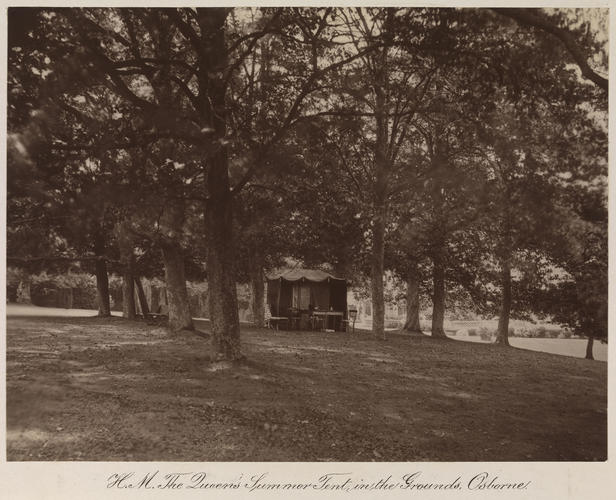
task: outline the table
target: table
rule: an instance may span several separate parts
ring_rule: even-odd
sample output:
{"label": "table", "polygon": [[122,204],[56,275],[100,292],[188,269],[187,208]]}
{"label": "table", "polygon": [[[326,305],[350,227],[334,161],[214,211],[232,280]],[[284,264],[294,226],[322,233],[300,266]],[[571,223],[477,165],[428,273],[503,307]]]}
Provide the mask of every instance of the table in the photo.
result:
{"label": "table", "polygon": [[289,329],[299,329],[300,327],[300,317],[298,316],[289,316],[288,319]]}
{"label": "table", "polygon": [[319,316],[323,318],[323,329],[328,329],[329,323],[329,319],[332,318],[333,328],[331,329],[336,330],[336,319],[338,316],[341,320],[343,316],[343,312],[339,311],[313,311],[313,315],[319,317]]}
{"label": "table", "polygon": [[284,321],[287,322],[289,318],[285,317],[282,317],[272,316],[267,319],[267,323],[268,327],[274,329],[279,330],[279,324]]}

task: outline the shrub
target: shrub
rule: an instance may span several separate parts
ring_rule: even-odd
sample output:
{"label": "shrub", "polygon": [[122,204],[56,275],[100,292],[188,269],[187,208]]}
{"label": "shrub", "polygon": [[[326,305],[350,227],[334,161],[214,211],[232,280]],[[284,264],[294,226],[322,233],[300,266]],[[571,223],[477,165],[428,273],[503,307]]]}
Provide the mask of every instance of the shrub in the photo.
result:
{"label": "shrub", "polygon": [[109,286],[111,311],[122,311],[122,278],[116,275],[109,275]]}
{"label": "shrub", "polygon": [[17,302],[18,298],[18,289],[21,281],[25,279],[29,279],[28,274],[24,271],[18,268],[11,267],[7,267],[6,272],[6,297],[8,302]]}
{"label": "shrub", "polygon": [[43,272],[30,277],[32,303],[39,306],[72,308],[95,309],[97,306],[97,300],[96,281],[94,277],[85,273],[77,273],[71,272],[59,275],[49,274]]}
{"label": "shrub", "polygon": [[237,293],[238,307],[239,311],[249,311],[251,308],[252,292],[250,287],[246,285],[239,285],[235,288],[237,288]]}
{"label": "shrub", "polygon": [[479,335],[482,340],[487,341],[491,340],[493,333],[490,331],[485,327],[481,327],[479,330]]}
{"label": "shrub", "polygon": [[476,329],[472,328],[469,328],[468,331],[468,336],[476,336],[477,334],[477,333]]}
{"label": "shrub", "polygon": [[546,330],[546,337],[553,339],[557,338],[560,332],[560,330]]}
{"label": "shrub", "polygon": [[385,328],[399,329],[403,326],[403,322],[399,320],[387,319],[389,320],[385,320]]}

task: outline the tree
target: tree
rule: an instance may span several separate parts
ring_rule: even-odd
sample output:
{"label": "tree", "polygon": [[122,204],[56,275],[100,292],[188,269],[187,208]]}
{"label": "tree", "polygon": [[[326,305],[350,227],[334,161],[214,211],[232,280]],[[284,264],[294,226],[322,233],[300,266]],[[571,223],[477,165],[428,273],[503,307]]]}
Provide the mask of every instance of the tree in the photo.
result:
{"label": "tree", "polygon": [[[542,76],[541,83],[528,92],[533,94],[532,105],[521,100],[511,88],[504,100],[498,100],[498,109],[490,111],[483,119],[486,126],[479,133],[486,150],[490,174],[487,179],[491,201],[486,207],[486,213],[491,215],[491,227],[495,245],[494,249],[500,269],[502,294],[496,343],[508,345],[508,323],[515,301],[518,315],[535,308],[526,297],[535,289],[545,286],[542,282],[549,270],[551,256],[542,257],[551,226],[563,225],[557,208],[562,195],[562,179],[570,177],[575,170],[586,179],[593,177],[595,183],[604,174],[595,166],[588,168],[590,157],[601,166],[604,152],[601,126],[602,100],[591,88],[583,87],[575,75],[569,72],[563,72],[559,74],[560,89],[556,92]],[[531,266],[532,273],[522,272],[529,265],[523,261],[529,258],[543,263],[544,271]],[[544,64],[560,66],[562,62],[546,60]],[[512,284],[512,273],[516,273],[519,277]],[[585,163],[586,171],[580,165]]]}
{"label": "tree", "polygon": [[[264,269],[277,264],[285,253],[306,263],[327,264],[337,273],[371,275],[375,336],[384,338],[384,272],[391,268],[408,281],[410,328],[417,328],[417,286],[426,288],[426,264],[430,259],[433,283],[433,335],[444,337],[445,298],[462,288],[487,309],[491,289],[500,293],[500,335],[504,339],[510,314],[529,314],[531,289],[545,285],[544,274],[558,257],[547,237],[538,237],[536,229],[546,223],[551,229],[558,219],[550,210],[558,202],[565,208],[572,203],[557,184],[558,176],[566,173],[562,157],[581,159],[586,147],[571,139],[584,130],[584,140],[601,139],[591,116],[604,106],[605,92],[585,84],[569,65],[572,56],[584,73],[601,87],[602,42],[584,31],[590,25],[572,26],[577,14],[565,11],[491,11],[466,9],[301,8],[95,9],[21,9],[10,11],[22,20],[22,30],[11,29],[9,125],[11,210],[20,219],[34,218],[51,198],[43,192],[49,188],[68,201],[80,223],[55,223],[47,234],[50,249],[59,236],[67,248],[61,257],[95,258],[101,297],[104,297],[107,255],[118,242],[126,275],[127,295],[139,283],[139,255],[159,249],[166,272],[172,329],[192,328],[186,292],[186,262],[195,253],[205,256],[215,360],[242,360],[236,290],[236,279],[252,281],[256,299],[253,306],[259,324]],[[20,200],[19,185],[31,173],[44,180],[45,190],[33,183]],[[541,279],[530,279],[533,258],[541,260]],[[596,52],[592,64],[579,58],[581,54]],[[236,266],[239,255],[249,256],[248,266]],[[272,243],[268,231],[284,235]],[[117,239],[110,227],[122,227]],[[67,203],[51,203],[60,211]]]}
{"label": "tree", "polygon": [[261,175],[258,179],[249,183],[237,197],[237,208],[235,212],[235,221],[238,233],[242,236],[238,244],[237,252],[238,260],[238,277],[240,281],[250,283],[252,291],[252,301],[253,323],[258,327],[265,327],[265,277],[267,271],[280,265],[284,256],[288,255],[291,229],[286,223],[291,209],[283,200],[286,194],[286,188],[280,185],[272,177]]}
{"label": "tree", "polygon": [[[10,9],[11,43],[9,49],[10,81],[8,124],[10,130],[8,163],[9,223],[9,259],[14,263],[52,263],[78,261],[95,263],[98,296],[99,316],[109,316],[110,312],[107,266],[111,216],[105,196],[110,192],[108,179],[91,171],[91,158],[57,157],[50,151],[49,142],[54,133],[62,138],[69,130],[76,131],[80,123],[69,103],[63,102],[63,107],[55,108],[48,103],[49,94],[54,92],[59,83],[52,76],[54,67],[49,56],[61,57],[66,54],[56,45],[50,44],[47,52],[40,51],[40,33],[54,17],[49,14],[35,9]],[[32,246],[35,241],[49,244]]]}
{"label": "tree", "polygon": [[554,212],[555,223],[545,228],[542,250],[549,256],[552,266],[552,279],[533,296],[536,309],[540,312],[549,315],[553,320],[569,327],[575,332],[588,338],[586,357],[591,359],[594,339],[607,341],[608,281],[607,168],[607,114],[604,107],[603,112],[592,111],[587,114],[574,113],[570,108],[567,113],[572,118],[567,122],[574,125],[579,140],[572,148],[569,142],[569,155],[562,157],[563,171],[552,176],[550,180],[558,189]]}
{"label": "tree", "polygon": [[[383,279],[385,268],[386,235],[389,221],[392,189],[398,167],[398,154],[407,134],[409,122],[416,111],[431,75],[432,66],[415,52],[400,50],[400,45],[396,38],[399,9],[341,9],[337,14],[346,30],[345,37],[352,41],[352,48],[358,54],[362,54],[354,64],[346,68],[344,75],[338,75],[332,86],[336,91],[336,97],[331,99],[330,109],[323,110],[314,115],[340,117],[348,120],[354,117],[361,126],[362,148],[370,159],[365,166],[365,183],[359,185],[359,190],[365,190],[368,195],[370,227],[369,232],[371,291],[373,306],[373,334],[378,338],[384,338],[384,292]],[[362,177],[354,175],[355,182]]]}
{"label": "tree", "polygon": [[[580,118],[601,99],[600,94],[586,87],[568,67],[560,49],[551,44],[549,38],[512,24],[506,25],[506,30],[495,31],[490,18],[476,11],[438,13],[443,19],[443,42],[429,47],[441,55],[448,50],[460,57],[454,63],[444,54],[450,68],[458,68],[448,80],[461,90],[458,100],[460,110],[464,110],[466,124],[478,130],[476,137],[479,142],[476,155],[486,172],[477,184],[486,186],[486,195],[476,199],[488,237],[492,239],[493,246],[484,259],[485,279],[493,281],[501,289],[499,322],[497,342],[507,344],[508,322],[513,303],[517,314],[525,314],[534,308],[527,298],[532,288],[541,287],[548,260],[544,259],[544,269],[533,278],[524,269],[538,269],[524,260],[541,258],[541,229],[554,223],[555,186],[546,178],[550,175],[565,174],[562,159],[576,154],[583,137],[572,139],[585,126],[580,124]],[[474,288],[462,272],[463,284],[478,297],[482,293]],[[553,17],[561,23],[571,22],[562,11]],[[475,36],[477,27],[482,27],[482,39]],[[471,60],[475,60],[475,71],[469,71]],[[500,278],[489,278],[492,272],[499,272]],[[564,143],[559,134],[564,133],[568,135]],[[501,42],[502,36],[507,36],[507,44]],[[486,253],[486,249],[479,249],[479,256]],[[461,49],[472,45],[473,51]],[[460,41],[451,41],[455,35]]]}

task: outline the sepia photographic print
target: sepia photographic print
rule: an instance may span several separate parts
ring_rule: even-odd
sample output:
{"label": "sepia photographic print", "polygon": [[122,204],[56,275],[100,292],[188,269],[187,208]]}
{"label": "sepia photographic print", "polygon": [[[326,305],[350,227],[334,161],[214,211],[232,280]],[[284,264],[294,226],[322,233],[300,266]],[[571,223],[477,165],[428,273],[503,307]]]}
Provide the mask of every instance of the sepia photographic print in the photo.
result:
{"label": "sepia photographic print", "polygon": [[[561,463],[575,462],[590,473],[608,466],[608,8],[408,6],[267,7],[263,6],[13,7],[4,10],[6,33],[6,223],[5,230],[6,459],[9,465],[97,462],[103,467],[96,489],[208,489],[212,499],[265,493],[323,497],[344,492],[364,498],[489,490],[509,498],[544,498],[536,476],[478,467],[482,463]],[[179,469],[183,463],[236,463],[213,477],[203,468]],[[329,466],[309,479],[289,471],[305,462]],[[571,499],[580,493],[564,483],[556,489]],[[394,470],[370,477],[368,465]],[[453,463],[467,463],[463,472],[454,473]],[[359,462],[365,475],[350,475]]]}

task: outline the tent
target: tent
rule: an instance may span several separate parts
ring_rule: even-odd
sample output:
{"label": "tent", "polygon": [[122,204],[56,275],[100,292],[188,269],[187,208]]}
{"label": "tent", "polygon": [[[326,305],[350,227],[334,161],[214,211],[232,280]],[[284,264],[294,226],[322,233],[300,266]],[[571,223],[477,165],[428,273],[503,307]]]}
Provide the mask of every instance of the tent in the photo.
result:
{"label": "tent", "polygon": [[[346,319],[347,313],[347,284],[345,279],[339,278],[320,270],[298,269],[293,269],[267,275],[267,301],[273,316],[287,317],[308,315],[320,312],[332,312],[341,313],[341,319]],[[340,327],[341,321],[335,324]]]}

